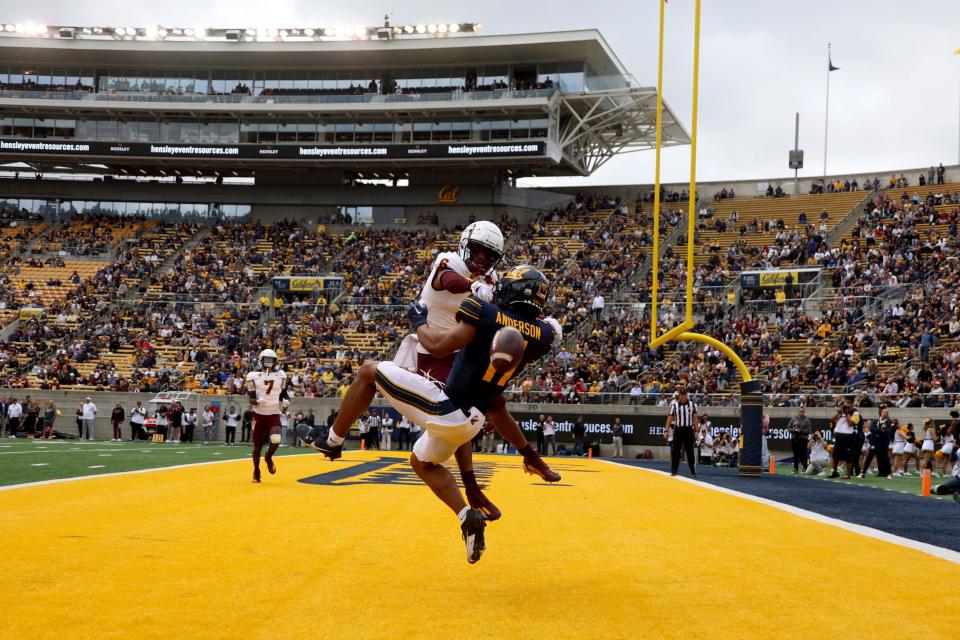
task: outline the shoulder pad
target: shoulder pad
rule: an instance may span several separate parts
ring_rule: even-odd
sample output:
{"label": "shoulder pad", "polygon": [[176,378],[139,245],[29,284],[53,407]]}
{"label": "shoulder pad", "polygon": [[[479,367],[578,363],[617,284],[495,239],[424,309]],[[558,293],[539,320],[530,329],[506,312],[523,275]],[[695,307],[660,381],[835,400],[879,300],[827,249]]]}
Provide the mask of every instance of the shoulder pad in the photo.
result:
{"label": "shoulder pad", "polygon": [[467,277],[471,275],[465,263],[457,253],[448,251],[438,254],[434,264],[435,269],[445,262],[447,268],[462,276]]}

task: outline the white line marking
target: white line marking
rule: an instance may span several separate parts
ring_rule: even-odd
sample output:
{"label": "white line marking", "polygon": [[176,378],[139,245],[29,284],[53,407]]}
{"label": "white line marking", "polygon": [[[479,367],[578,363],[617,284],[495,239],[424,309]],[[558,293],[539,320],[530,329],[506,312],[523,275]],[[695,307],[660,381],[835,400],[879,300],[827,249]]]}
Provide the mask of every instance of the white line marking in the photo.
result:
{"label": "white line marking", "polygon": [[44,466],[48,466],[50,464],[48,463],[34,463],[30,465],[34,467]]}
{"label": "white line marking", "polygon": [[[700,487],[731,495],[776,508],[791,514],[825,524],[830,525],[868,537],[912,549],[959,564],[960,564],[960,552],[955,551],[893,534],[869,527],[845,521],[820,514],[787,504],[715,485],[710,483],[677,475],[674,479],[680,480]],[[668,472],[599,459],[600,462],[644,471],[670,477]]]}
{"label": "white line marking", "polygon": [[99,468],[103,468],[106,466],[104,465],[92,465],[87,468],[94,469]]}
{"label": "white line marking", "polygon": [[[45,485],[117,476],[157,472],[198,466],[236,462],[248,462],[248,458],[217,460],[143,469],[96,474],[23,483],[11,485],[0,486],[0,491],[4,491]],[[317,455],[313,452],[308,453],[283,455],[283,458]],[[39,463],[35,466],[42,466],[49,463]]]}
{"label": "white line marking", "polygon": [[98,454],[98,457],[109,457],[113,455],[108,453],[104,453],[102,454]]}

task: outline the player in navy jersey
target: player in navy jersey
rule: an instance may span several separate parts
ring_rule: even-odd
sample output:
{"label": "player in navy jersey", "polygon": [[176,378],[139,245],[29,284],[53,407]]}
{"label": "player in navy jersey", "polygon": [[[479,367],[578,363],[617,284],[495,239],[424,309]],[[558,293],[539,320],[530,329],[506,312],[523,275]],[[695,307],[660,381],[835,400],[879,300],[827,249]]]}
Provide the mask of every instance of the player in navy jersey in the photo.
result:
{"label": "player in navy jersey", "polygon": [[[424,433],[414,446],[410,461],[417,474],[459,518],[469,562],[477,562],[484,549],[485,516],[481,511],[468,507],[454,477],[443,465],[460,445],[473,439],[482,427],[485,413],[499,420],[510,419],[501,391],[527,365],[547,353],[554,342],[554,329],[549,322],[538,319],[549,296],[549,282],[536,267],[516,267],[497,282],[493,305],[469,296],[456,312],[458,323],[451,329],[438,329],[428,325],[426,306],[417,301],[411,305],[408,315],[422,345],[432,354],[442,357],[458,351],[444,390],[439,389],[430,379],[402,368],[393,362],[368,362],[361,366],[341,405],[340,412],[325,442],[319,442],[319,429],[298,428],[298,435],[305,444],[318,450],[333,461],[341,456],[342,445],[350,427],[369,406],[376,392],[380,391],[395,409],[411,421],[423,427]],[[495,333],[505,325],[518,329],[525,338],[524,356],[516,368],[506,372],[497,372],[490,364],[490,345]]]}
{"label": "player in navy jersey", "polygon": [[[449,344],[458,342],[471,333],[475,334],[471,341],[458,353],[446,382],[446,392],[448,397],[460,406],[472,406],[484,413],[502,404],[502,392],[512,378],[528,364],[548,353],[553,341],[553,330],[547,323],[521,314],[508,308],[504,309],[471,296],[466,298],[456,313],[461,326],[471,326],[474,330],[456,328],[429,340],[420,339],[432,352],[443,351]],[[499,329],[507,325],[518,329],[524,337],[526,345],[522,361],[512,370],[502,373],[497,372],[490,363],[490,347],[494,336]]]}

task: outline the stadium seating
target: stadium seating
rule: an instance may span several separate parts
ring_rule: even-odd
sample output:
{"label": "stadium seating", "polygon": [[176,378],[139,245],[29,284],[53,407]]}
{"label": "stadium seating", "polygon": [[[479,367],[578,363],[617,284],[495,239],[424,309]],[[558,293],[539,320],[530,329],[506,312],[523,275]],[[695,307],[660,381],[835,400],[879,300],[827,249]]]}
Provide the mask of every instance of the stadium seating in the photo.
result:
{"label": "stadium seating", "polygon": [[[0,321],[7,325],[26,306],[43,305],[44,315],[24,320],[0,346],[0,374],[8,385],[92,389],[192,389],[207,393],[235,391],[261,348],[276,348],[301,395],[336,395],[363,360],[389,357],[407,330],[403,306],[416,295],[437,251],[454,249],[459,230],[423,226],[405,230],[350,227],[307,229],[296,224],[220,223],[211,227],[101,216],[93,220],[76,217],[61,225],[26,220],[0,230],[0,243],[7,255],[0,270]],[[960,391],[960,280],[957,240],[960,220],[960,183],[780,198],[725,198],[713,203],[697,234],[697,329],[732,344],[763,380],[774,404],[818,403],[820,393],[856,393],[861,403],[886,390],[894,403],[943,402]],[[543,269],[554,284],[548,311],[564,324],[567,340],[514,384],[511,397],[550,402],[664,402],[680,383],[720,404],[730,402],[740,375],[717,352],[699,345],[670,345],[654,351],[648,349],[649,308],[635,306],[650,294],[644,283],[652,235],[649,202],[628,203],[604,196],[577,196],[567,207],[542,212],[524,225],[509,217],[498,221],[508,238],[503,268],[527,262]],[[819,246],[805,257],[825,270],[824,286],[815,299],[787,305],[766,299],[732,307],[721,293],[740,269],[776,266],[764,247],[778,245],[777,223],[785,230],[798,227],[801,210]],[[264,301],[272,275],[342,274],[345,288],[338,299],[291,298],[271,309]],[[662,317],[666,326],[675,320],[685,275],[683,252],[668,250],[662,264]],[[824,246],[823,232],[832,230],[865,197],[871,202],[831,247]],[[682,202],[666,203],[661,232],[664,237],[682,217]],[[598,321],[590,312],[590,301],[599,292],[608,302]],[[729,220],[733,210],[739,213],[736,230],[717,230],[715,220]],[[710,251],[709,245],[739,243],[740,253]]]}

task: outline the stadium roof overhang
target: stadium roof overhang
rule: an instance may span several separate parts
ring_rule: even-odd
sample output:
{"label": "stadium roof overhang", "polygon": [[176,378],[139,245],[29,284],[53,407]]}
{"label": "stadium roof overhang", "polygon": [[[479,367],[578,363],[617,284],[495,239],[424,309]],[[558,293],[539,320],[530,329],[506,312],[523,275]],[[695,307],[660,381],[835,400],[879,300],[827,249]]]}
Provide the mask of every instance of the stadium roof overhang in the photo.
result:
{"label": "stadium roof overhang", "polygon": [[[83,101],[0,98],[0,109],[12,108],[42,117],[81,117],[98,114],[121,118],[147,114],[157,117],[262,117],[284,119],[439,117],[457,115],[547,113],[559,123],[545,156],[523,158],[442,160],[444,166],[513,168],[519,175],[590,175],[615,155],[654,148],[656,128],[656,88],[642,86],[629,74],[598,30],[564,32],[421,39],[301,42],[152,42],[117,40],[97,41],[42,39],[0,38],[0,58],[16,62],[63,64],[66,59],[77,65],[138,67],[163,66],[275,69],[299,68],[456,65],[577,60],[587,61],[591,70],[584,90],[537,97],[462,101],[432,100],[398,103],[240,103],[236,104],[123,101]],[[116,167],[170,167],[231,168],[251,171],[259,167],[305,166],[321,164],[314,160],[242,159],[78,158],[23,155],[34,164],[80,167],[103,163],[110,172]],[[665,101],[663,113],[663,146],[689,144],[689,134]],[[396,160],[364,160],[361,165],[341,162],[337,165],[349,170],[365,165],[405,167],[441,163],[427,158]]]}
{"label": "stadium roof overhang", "polygon": [[[583,175],[590,175],[615,155],[651,149],[655,147],[657,91],[655,87],[626,87],[622,88],[561,95],[559,107],[563,124],[557,144],[563,151],[565,159]],[[669,106],[664,101],[662,117],[662,146],[674,146],[690,143],[689,135]]]}
{"label": "stadium roof overhang", "polygon": [[201,41],[85,40],[8,37],[0,38],[0,59],[13,63],[64,65],[68,61],[73,65],[116,67],[162,67],[166,66],[256,69],[307,69],[372,67],[389,68],[523,62],[527,63],[584,60],[601,76],[627,73],[598,30],[591,29],[542,33],[400,39],[394,40],[359,40],[299,42],[219,42]]}

